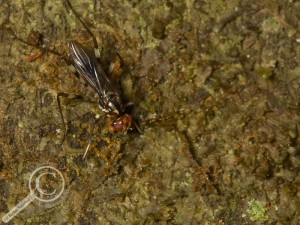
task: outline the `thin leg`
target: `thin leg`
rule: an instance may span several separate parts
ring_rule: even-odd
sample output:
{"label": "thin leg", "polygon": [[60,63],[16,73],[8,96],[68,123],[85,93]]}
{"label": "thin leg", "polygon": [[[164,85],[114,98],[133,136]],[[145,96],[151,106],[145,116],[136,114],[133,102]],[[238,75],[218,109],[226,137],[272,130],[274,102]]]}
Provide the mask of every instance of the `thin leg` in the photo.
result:
{"label": "thin leg", "polygon": [[58,93],[57,96],[57,101],[59,109],[59,111],[61,118],[64,129],[64,133],[62,141],[62,143],[64,142],[67,132],[67,128],[64,118],[61,105],[60,97],[68,97],[68,94],[62,93]]}
{"label": "thin leg", "polygon": [[[76,17],[84,27],[88,33],[89,33],[92,38],[94,47],[95,56],[99,62],[100,60],[100,52],[96,38],[89,28],[88,27],[81,18],[80,16],[75,10],[71,4],[69,0],[66,0],[66,2],[68,6],[74,14]],[[119,51],[115,50],[116,53],[121,62],[121,64],[123,64],[128,72],[132,75],[128,67],[125,63],[121,56],[118,52]],[[114,67],[114,63],[112,64],[111,64],[109,69],[109,73],[111,73]]]}
{"label": "thin leg", "polygon": [[132,74],[128,66],[123,59],[117,50],[115,50],[116,52],[117,57],[120,59],[122,65],[125,67],[126,71],[128,71],[131,76],[132,76]]}
{"label": "thin leg", "polygon": [[80,99],[88,101],[92,101],[88,99],[83,97],[83,96],[71,94],[63,93],[58,93],[57,96],[57,101],[59,109],[59,111],[61,118],[64,129],[64,135],[62,141],[63,143],[64,141],[68,131],[68,129],[65,121],[64,118],[62,110],[61,101],[61,97],[63,97],[73,99]]}
{"label": "thin leg", "polygon": [[126,103],[124,107],[126,108],[130,107],[134,107],[134,102],[129,102],[127,103]]}
{"label": "thin leg", "polygon": [[91,131],[87,147],[86,148],[85,152],[83,156],[83,160],[85,158],[90,147],[94,133],[94,129],[100,118],[97,118],[94,123]]}
{"label": "thin leg", "polygon": [[84,27],[88,33],[89,33],[92,38],[94,47],[95,57],[98,59],[96,60],[100,60],[100,53],[97,41],[95,36],[94,35],[88,27],[81,18],[79,14],[75,11],[69,0],[66,0],[66,2],[68,6],[74,14],[76,17]]}
{"label": "thin leg", "polygon": [[[134,121],[133,124],[136,130],[141,134],[143,133],[137,123]],[[126,103],[124,107],[125,109],[130,107],[134,107],[134,103],[133,102],[130,102]]]}
{"label": "thin leg", "polygon": [[110,63],[109,70],[108,69],[108,74],[111,75],[115,66],[115,61],[114,63]]}
{"label": "thin leg", "polygon": [[13,36],[18,40],[28,45],[39,49],[43,51],[49,52],[60,57],[61,58],[66,61],[67,64],[70,64],[68,58],[62,54],[59,53],[55,51],[50,49],[43,46],[36,45],[26,41],[20,38],[12,32]]}
{"label": "thin leg", "polygon": [[133,122],[134,126],[139,133],[142,134],[143,134],[143,133],[135,121]]}
{"label": "thin leg", "polygon": [[118,63],[123,66],[124,66],[126,72],[128,72],[132,77],[132,75],[129,68],[122,58],[121,56],[116,49],[114,49],[114,53],[115,53],[117,57],[115,61],[110,63],[110,65],[108,71],[108,75],[112,75],[112,73],[116,65],[116,63],[118,68],[119,65],[117,63]]}
{"label": "thin leg", "polygon": [[68,58],[64,55],[59,53],[54,50],[47,48],[44,46],[36,45],[24,40],[20,38],[12,32],[11,32],[15,38],[23,43],[36,48],[40,49],[41,51],[50,52],[50,53],[60,57],[62,59],[63,59],[70,69],[75,76],[79,79],[80,77],[76,70],[71,63]]}

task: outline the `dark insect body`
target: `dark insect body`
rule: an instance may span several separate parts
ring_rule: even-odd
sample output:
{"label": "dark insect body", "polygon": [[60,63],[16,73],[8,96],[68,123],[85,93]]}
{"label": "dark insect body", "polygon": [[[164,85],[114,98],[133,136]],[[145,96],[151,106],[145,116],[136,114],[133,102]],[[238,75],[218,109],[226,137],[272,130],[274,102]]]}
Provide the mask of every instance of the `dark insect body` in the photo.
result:
{"label": "dark insect body", "polygon": [[[91,56],[85,51],[83,46],[73,40],[68,43],[69,52],[68,59],[72,66],[72,70],[76,72],[83,77],[83,78],[94,90],[97,94],[99,98],[98,103],[100,109],[109,116],[116,118],[113,124],[116,132],[126,132],[132,128],[132,123],[133,121],[132,116],[125,113],[125,108],[123,104],[121,99],[120,94],[111,81],[101,66],[97,61],[96,58]],[[97,51],[95,48],[95,52]]]}
{"label": "dark insect body", "polygon": [[[100,53],[96,38],[83,21],[77,12],[73,8],[69,0],[65,2],[92,38],[94,47],[94,54],[90,54],[82,45],[74,41],[68,42],[68,55],[66,56],[55,51],[44,47],[40,47],[41,49],[61,57],[68,65],[76,77],[80,79],[81,78],[97,93],[98,99],[98,106],[106,115],[113,118],[113,130],[116,132],[128,132],[128,130],[132,130],[134,125],[138,132],[141,132],[139,128],[133,120],[133,117],[125,112],[126,107],[134,105],[131,102],[124,105],[119,92],[112,82],[108,75],[112,72],[114,65],[111,63],[108,74],[104,70],[101,64],[100,57]],[[63,140],[64,141],[67,131],[67,127],[63,116],[60,97],[68,97],[70,94],[62,93],[58,93],[57,100],[62,121],[65,130]],[[95,125],[98,120],[97,118],[92,129],[90,137],[83,158],[85,158],[91,142]],[[15,36],[18,39],[26,44],[36,46]],[[121,56],[116,52],[117,55],[122,62]]]}

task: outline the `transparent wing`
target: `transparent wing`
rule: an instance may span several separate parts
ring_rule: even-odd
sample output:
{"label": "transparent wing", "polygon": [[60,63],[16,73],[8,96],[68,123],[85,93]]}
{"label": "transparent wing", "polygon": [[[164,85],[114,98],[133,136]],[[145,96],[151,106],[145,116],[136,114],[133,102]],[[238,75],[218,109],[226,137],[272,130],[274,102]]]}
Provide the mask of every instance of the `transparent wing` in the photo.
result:
{"label": "transparent wing", "polygon": [[[78,73],[83,76],[83,77],[88,83],[98,94],[102,94],[104,85],[105,82],[109,82],[104,71],[99,71],[98,73],[97,67],[95,61],[92,57],[87,54],[82,45],[79,44],[73,41],[72,41],[68,43],[69,49],[69,58],[72,64],[75,68]],[[102,72],[104,74],[98,74]]]}
{"label": "transparent wing", "polygon": [[122,103],[119,95],[117,91],[114,87],[104,71],[101,66],[97,66],[97,62],[95,58],[87,54],[83,46],[76,42],[72,41],[68,43],[69,49],[69,59],[76,70],[88,83],[98,94],[100,99],[99,98],[99,103],[104,111],[113,112],[119,114],[123,109]]}

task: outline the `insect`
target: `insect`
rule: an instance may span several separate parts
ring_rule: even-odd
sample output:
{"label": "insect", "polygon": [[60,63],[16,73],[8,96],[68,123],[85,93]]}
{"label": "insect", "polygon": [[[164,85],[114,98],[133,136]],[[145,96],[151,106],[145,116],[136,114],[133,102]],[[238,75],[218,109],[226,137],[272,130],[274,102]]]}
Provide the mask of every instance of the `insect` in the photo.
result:
{"label": "insect", "polygon": [[[69,0],[65,0],[68,6],[92,38],[94,47],[94,54],[90,54],[83,46],[75,41],[68,41],[68,55],[66,56],[52,50],[41,47],[44,50],[59,56],[67,63],[73,73],[78,79],[81,78],[96,92],[98,99],[98,106],[106,115],[113,118],[113,123],[112,125],[115,132],[127,132],[135,127],[138,132],[141,132],[138,126],[133,120],[132,115],[126,113],[126,108],[133,105],[131,102],[123,104],[120,93],[113,83],[108,75],[104,70],[101,64],[100,57],[100,53],[96,39],[94,35],[74,9]],[[61,119],[65,130],[63,140],[64,141],[67,132],[67,128],[62,111],[60,97],[68,97],[68,94],[64,93],[58,93],[57,98]],[[85,158],[92,140],[94,128],[97,120],[97,118],[92,129],[88,143],[83,158]],[[109,73],[113,70],[114,64],[110,64]],[[33,45],[17,37],[15,37],[27,44]],[[117,52],[117,56],[122,60],[121,56]]]}

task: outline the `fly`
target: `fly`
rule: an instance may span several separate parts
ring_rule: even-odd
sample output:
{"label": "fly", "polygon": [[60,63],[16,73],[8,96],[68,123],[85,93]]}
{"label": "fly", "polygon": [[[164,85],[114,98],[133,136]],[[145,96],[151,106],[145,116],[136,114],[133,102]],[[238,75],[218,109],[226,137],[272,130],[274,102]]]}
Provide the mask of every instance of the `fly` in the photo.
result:
{"label": "fly", "polygon": [[[113,118],[113,123],[112,125],[115,132],[127,132],[135,127],[140,132],[141,132],[139,128],[133,120],[132,115],[126,113],[125,109],[129,106],[134,105],[131,102],[124,105],[121,99],[120,93],[116,87],[113,84],[110,78],[101,66],[100,53],[96,39],[94,35],[87,26],[76,11],[74,9],[69,0],[65,0],[68,6],[92,38],[94,47],[94,54],[88,53],[82,45],[74,41],[68,42],[68,55],[66,56],[55,51],[44,47],[40,47],[41,49],[61,57],[68,65],[73,73],[78,79],[82,78],[97,94],[99,108],[108,116]],[[63,140],[64,141],[67,131],[67,127],[63,116],[60,98],[69,96],[69,94],[63,93],[58,93],[57,100],[62,121],[65,130]],[[90,146],[95,125],[98,120],[97,118],[92,129],[86,149],[83,158],[85,158]],[[113,71],[114,64],[111,64],[109,68],[109,73]],[[25,43],[31,45],[31,44],[15,36],[16,38]],[[122,60],[119,54],[116,52],[117,56]]]}

